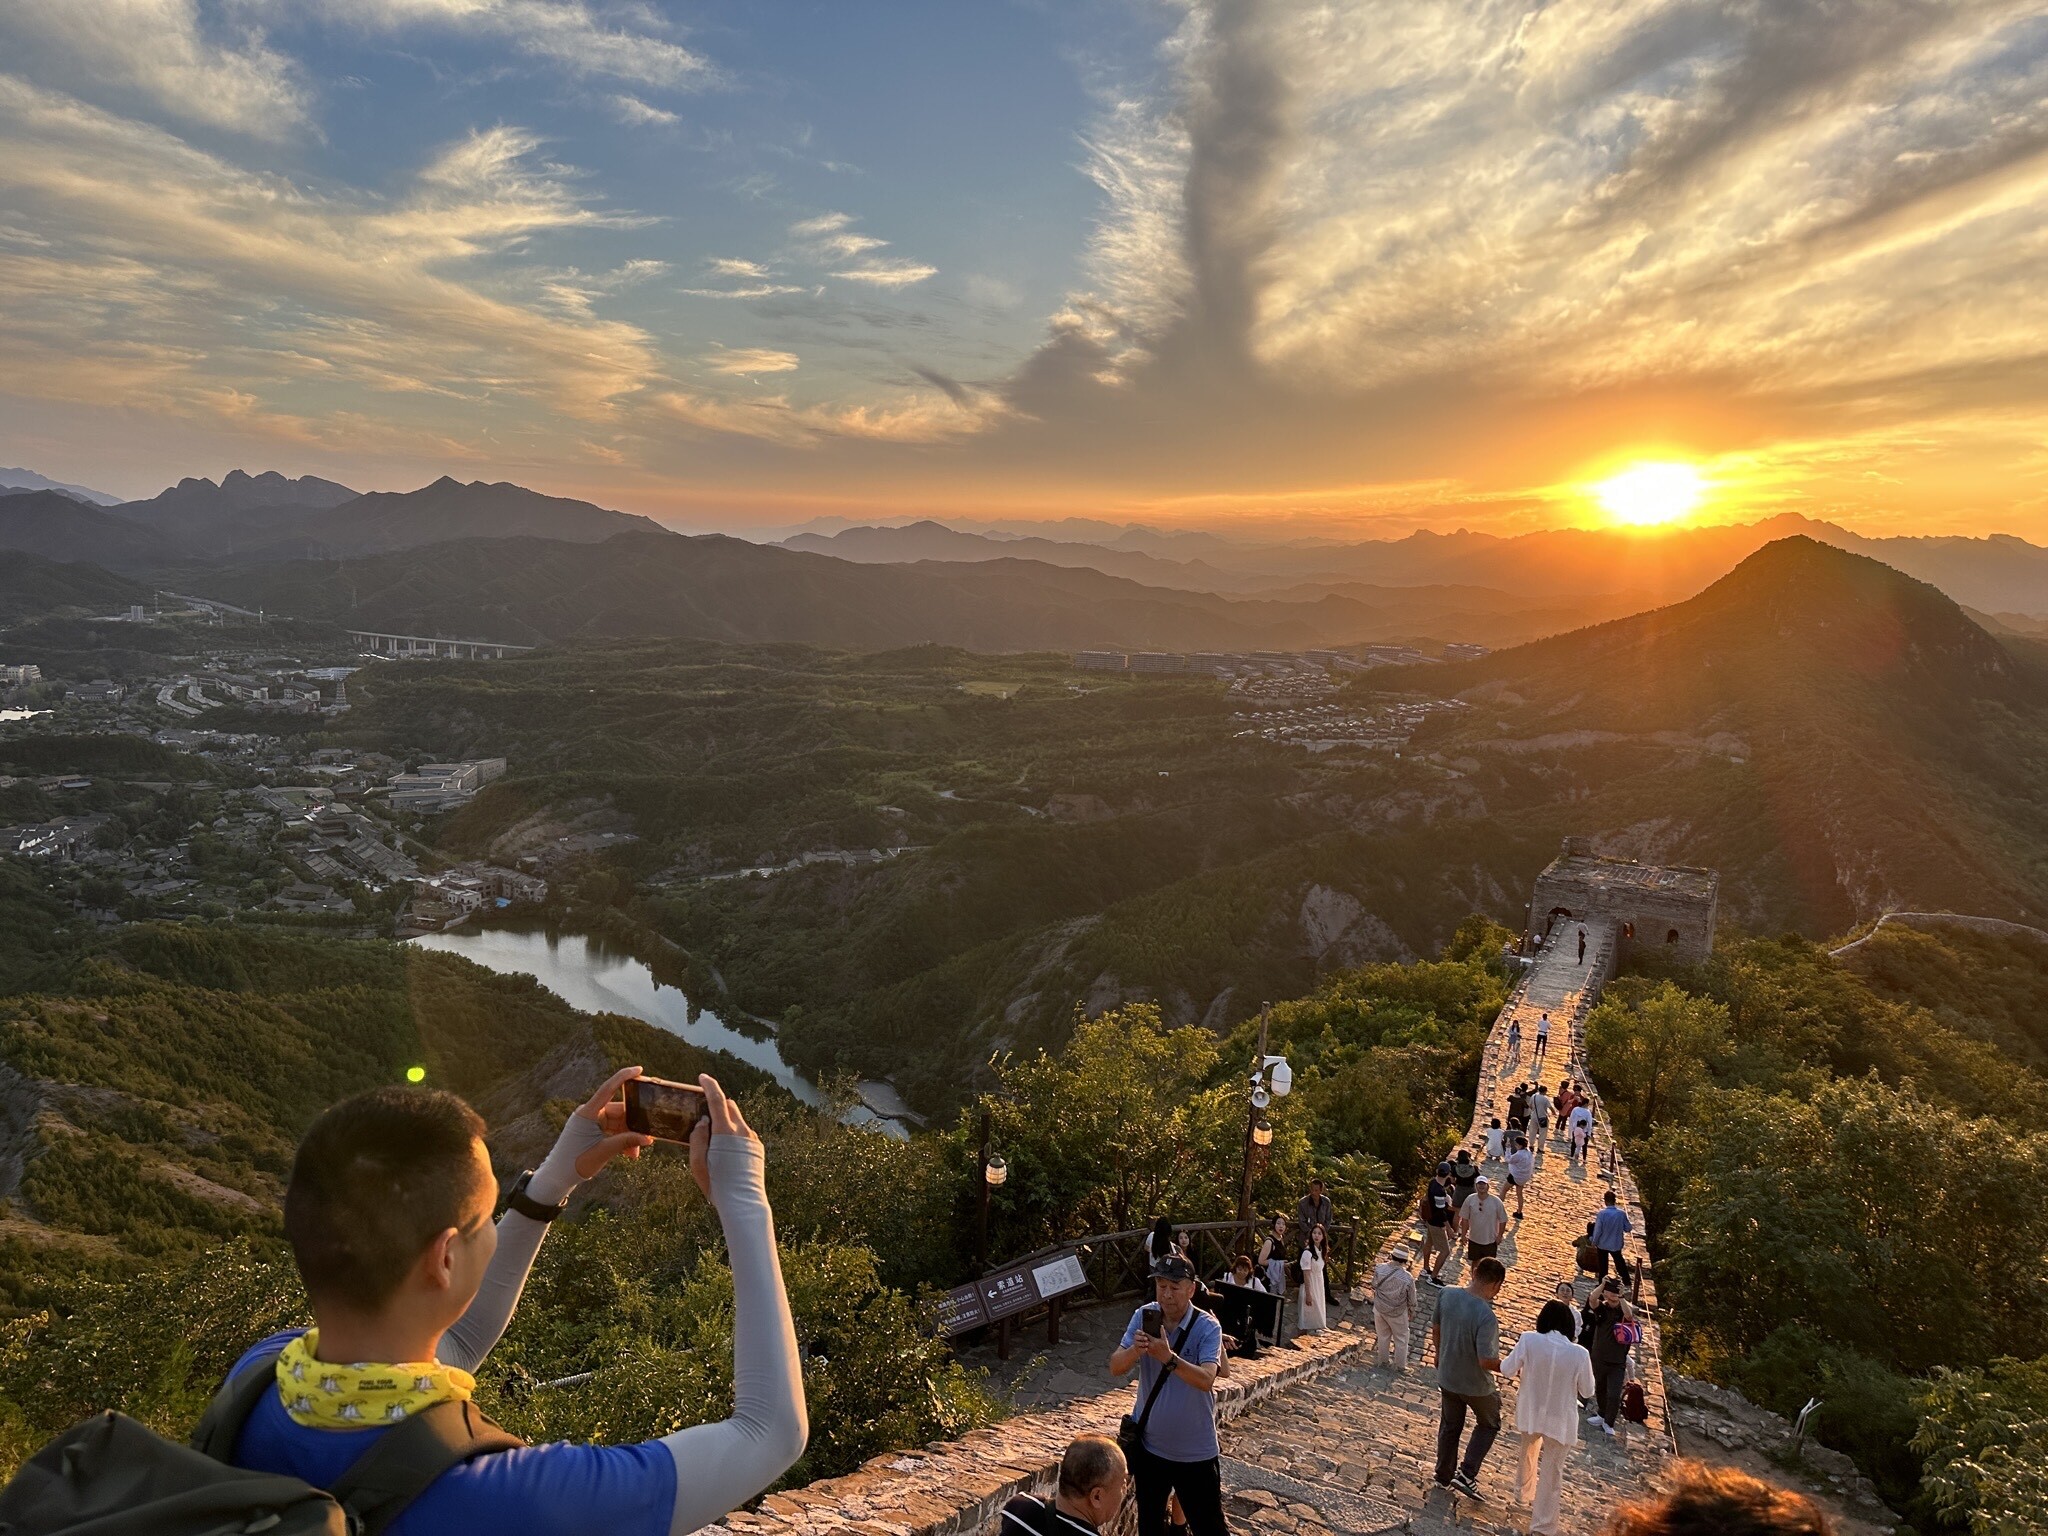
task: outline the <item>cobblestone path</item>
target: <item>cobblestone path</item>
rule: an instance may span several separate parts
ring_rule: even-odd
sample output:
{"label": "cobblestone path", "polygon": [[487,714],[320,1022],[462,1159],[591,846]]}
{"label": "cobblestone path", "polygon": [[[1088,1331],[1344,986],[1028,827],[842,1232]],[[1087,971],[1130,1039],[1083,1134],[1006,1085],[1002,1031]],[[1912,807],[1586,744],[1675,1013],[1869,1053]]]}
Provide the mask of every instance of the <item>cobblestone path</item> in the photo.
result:
{"label": "cobblestone path", "polygon": [[[1346,1367],[1280,1392],[1225,1426],[1223,1435],[1232,1528],[1282,1536],[1325,1536],[1326,1532],[1401,1529],[1431,1532],[1459,1529],[1527,1531],[1528,1511],[1513,1502],[1521,1439],[1513,1429],[1513,1385],[1503,1382],[1504,1428],[1479,1477],[1484,1503],[1432,1486],[1439,1403],[1433,1363],[1422,1363],[1437,1292],[1425,1284],[1412,1328],[1410,1365],[1404,1373],[1369,1365],[1369,1348],[1349,1355]],[[1596,1137],[1585,1165],[1571,1163],[1560,1138],[1542,1148],[1520,1221],[1501,1251],[1509,1276],[1497,1302],[1504,1353],[1563,1279],[1584,1299],[1593,1281],[1578,1273],[1573,1249],[1612,1181],[1640,1233],[1644,1223],[1632,1178],[1614,1154],[1610,1130],[1596,1100]],[[1563,1075],[1584,1081],[1581,1024],[1611,963],[1614,935],[1605,924],[1588,924],[1589,950],[1581,966],[1574,939],[1541,956],[1497,1022],[1490,1038],[1470,1144],[1477,1158],[1484,1152],[1484,1128],[1518,1081],[1528,1078],[1555,1086]],[[1617,1502],[1641,1495],[1673,1449],[1655,1321],[1646,1315],[1639,1358],[1651,1412],[1648,1427],[1626,1426],[1617,1440],[1589,1428],[1566,1466],[1563,1528],[1568,1532],[1594,1531]],[[1546,1061],[1533,1059],[1537,1019],[1547,1009],[1553,1025]],[[1521,1024],[1520,1057],[1511,1059],[1506,1037],[1513,1021]],[[1459,1256],[1444,1271],[1450,1284],[1462,1283],[1465,1262]],[[1420,1252],[1417,1227],[1390,1238]],[[1652,1280],[1645,1274],[1641,1300],[1653,1302]],[[1641,1257],[1640,1243],[1631,1238],[1631,1262]],[[1498,1186],[1505,1169],[1487,1168]]]}

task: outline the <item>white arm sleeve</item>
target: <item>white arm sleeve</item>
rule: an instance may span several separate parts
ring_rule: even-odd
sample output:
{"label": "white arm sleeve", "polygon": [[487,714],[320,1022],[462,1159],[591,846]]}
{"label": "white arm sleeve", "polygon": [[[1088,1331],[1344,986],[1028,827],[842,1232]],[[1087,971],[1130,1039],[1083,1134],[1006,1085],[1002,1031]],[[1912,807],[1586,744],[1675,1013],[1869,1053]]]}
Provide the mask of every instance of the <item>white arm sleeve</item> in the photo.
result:
{"label": "white arm sleeve", "polygon": [[714,1134],[709,1151],[712,1197],[724,1230],[735,1290],[734,1412],[727,1420],[690,1427],[661,1438],[676,1463],[677,1487],[670,1536],[683,1536],[719,1519],[768,1486],[796,1461],[807,1443],[808,1425],[795,1332],[783,1283],[763,1178],[764,1154],[759,1141]]}
{"label": "white arm sleeve", "polygon": [[[501,1337],[517,1304],[549,1225],[508,1209],[498,1222],[498,1246],[474,1299],[461,1318],[444,1335],[435,1353],[441,1362],[474,1373]],[[538,1203],[553,1206],[568,1197],[581,1181],[575,1170],[576,1159],[602,1139],[603,1131],[596,1121],[573,1113],[564,1125],[552,1150],[528,1183],[528,1195]]]}

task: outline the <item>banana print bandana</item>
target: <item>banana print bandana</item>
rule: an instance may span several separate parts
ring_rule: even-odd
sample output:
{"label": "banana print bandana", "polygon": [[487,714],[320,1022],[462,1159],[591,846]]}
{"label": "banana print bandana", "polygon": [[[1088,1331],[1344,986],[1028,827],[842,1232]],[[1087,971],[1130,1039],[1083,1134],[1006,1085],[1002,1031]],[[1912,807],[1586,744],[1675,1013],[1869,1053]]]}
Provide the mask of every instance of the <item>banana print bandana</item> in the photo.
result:
{"label": "banana print bandana", "polygon": [[281,1400],[290,1418],[304,1427],[327,1429],[356,1429],[392,1425],[442,1400],[469,1400],[475,1388],[475,1377],[463,1370],[434,1361],[408,1364],[339,1364],[317,1360],[318,1330],[312,1328],[286,1345],[275,1365]]}

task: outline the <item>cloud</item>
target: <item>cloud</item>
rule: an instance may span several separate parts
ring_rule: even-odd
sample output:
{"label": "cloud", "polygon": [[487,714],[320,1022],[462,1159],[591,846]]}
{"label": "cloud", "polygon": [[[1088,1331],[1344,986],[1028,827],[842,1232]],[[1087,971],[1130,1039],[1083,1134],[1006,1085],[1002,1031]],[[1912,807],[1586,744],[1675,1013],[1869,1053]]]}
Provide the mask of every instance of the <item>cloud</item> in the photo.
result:
{"label": "cloud", "polygon": [[705,57],[658,34],[663,29],[658,15],[647,7],[633,6],[623,13],[640,24],[636,27],[608,25],[582,0],[330,0],[323,13],[370,29],[394,31],[417,26],[432,26],[500,39],[526,55],[561,65],[579,75],[600,76],[669,89],[703,87],[717,82],[719,73]]}
{"label": "cloud", "polygon": [[679,114],[656,107],[630,94],[615,94],[608,98],[611,110],[618,120],[628,125],[662,127],[673,126],[682,122]]}
{"label": "cloud", "polygon": [[847,260],[887,246],[888,241],[851,230],[854,217],[839,211],[796,222],[790,226],[790,234],[823,258],[829,260]]}
{"label": "cloud", "polygon": [[151,409],[216,409],[205,403],[317,377],[378,393],[416,393],[601,419],[658,372],[652,343],[636,326],[594,317],[574,281],[505,264],[535,237],[553,231],[632,224],[581,201],[565,168],[537,162],[534,136],[509,126],[470,135],[445,147],[394,197],[310,189],[240,169],[157,129],[106,114],[74,99],[0,74],[0,196],[58,243],[52,251],[14,255],[0,318],[0,387]]}
{"label": "cloud", "polygon": [[0,56],[40,78],[60,78],[92,89],[139,93],[158,107],[186,121],[265,138],[277,138],[305,124],[307,93],[293,62],[271,49],[253,24],[204,24],[197,0],[12,0],[0,9]]}
{"label": "cloud", "polygon": [[922,282],[937,274],[938,269],[931,265],[907,261],[866,261],[850,268],[832,271],[829,275],[835,278],[888,288],[898,288]]}
{"label": "cloud", "polygon": [[762,348],[725,349],[706,359],[706,365],[715,372],[733,376],[750,376],[765,373],[777,373],[797,370],[800,361],[796,353]]}
{"label": "cloud", "polygon": [[705,265],[714,276],[765,279],[770,275],[770,269],[764,264],[750,260],[734,258],[711,258]]}

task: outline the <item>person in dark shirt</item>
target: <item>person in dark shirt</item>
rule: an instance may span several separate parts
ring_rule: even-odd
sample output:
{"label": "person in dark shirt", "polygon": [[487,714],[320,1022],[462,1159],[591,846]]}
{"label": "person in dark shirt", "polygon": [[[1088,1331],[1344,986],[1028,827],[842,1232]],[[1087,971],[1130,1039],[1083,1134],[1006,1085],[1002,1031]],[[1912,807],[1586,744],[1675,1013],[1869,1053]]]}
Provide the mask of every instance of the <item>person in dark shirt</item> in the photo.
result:
{"label": "person in dark shirt", "polygon": [[1071,1442],[1061,1460],[1054,1497],[1047,1501],[1026,1494],[1010,1500],[1003,1510],[999,1536],[1093,1536],[1116,1517],[1124,1501],[1128,1479],[1125,1458],[1114,1440],[1100,1435],[1082,1435]]}
{"label": "person in dark shirt", "polygon": [[1450,1235],[1455,1217],[1452,1164],[1441,1161],[1424,1191],[1422,1209],[1424,1239],[1422,1280],[1441,1285],[1441,1270],[1450,1257]]}
{"label": "person in dark shirt", "polygon": [[1452,1167],[1453,1199],[1454,1209],[1461,1210],[1465,1201],[1471,1196],[1481,1172],[1480,1165],[1473,1159],[1469,1148],[1460,1148]]}

